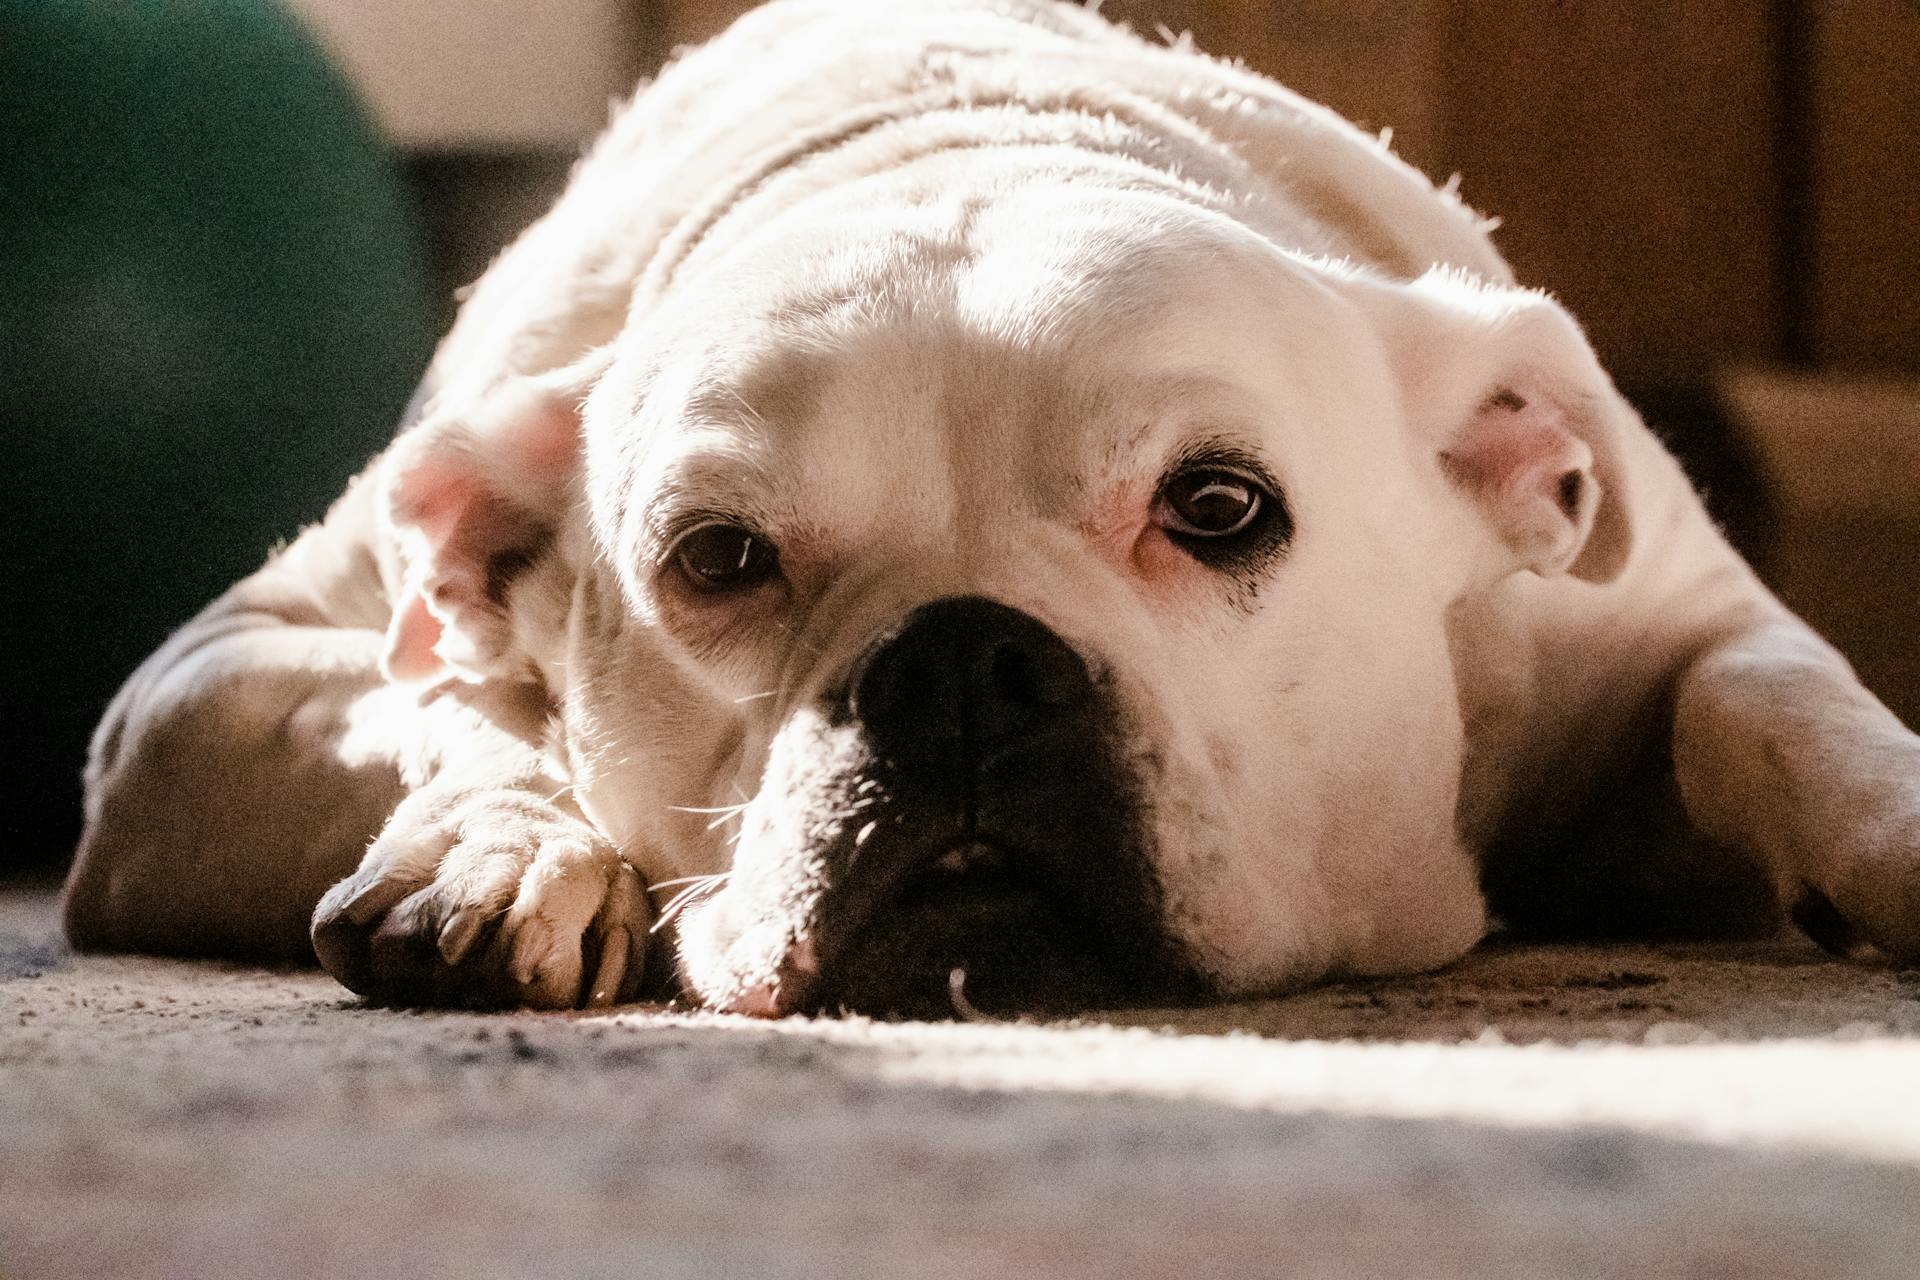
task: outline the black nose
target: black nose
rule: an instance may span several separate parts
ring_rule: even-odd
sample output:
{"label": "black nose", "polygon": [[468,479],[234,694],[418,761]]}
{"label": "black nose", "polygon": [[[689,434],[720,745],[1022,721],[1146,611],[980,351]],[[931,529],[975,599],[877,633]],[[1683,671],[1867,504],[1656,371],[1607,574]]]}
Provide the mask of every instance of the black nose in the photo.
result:
{"label": "black nose", "polygon": [[1093,688],[1086,664],[1055,632],[1029,614],[983,597],[950,597],[919,606],[867,652],[852,684],[852,709],[877,750],[908,773],[971,771],[990,764],[1072,718],[1087,703]]}

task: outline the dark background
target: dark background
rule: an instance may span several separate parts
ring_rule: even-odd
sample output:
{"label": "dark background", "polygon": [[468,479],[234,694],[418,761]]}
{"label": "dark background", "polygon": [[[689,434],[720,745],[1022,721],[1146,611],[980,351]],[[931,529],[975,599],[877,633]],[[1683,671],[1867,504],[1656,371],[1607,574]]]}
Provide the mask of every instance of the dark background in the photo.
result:
{"label": "dark background", "polygon": [[[526,84],[452,53],[478,9],[436,0],[394,0],[383,20],[409,23],[423,53],[402,60],[411,109],[371,70],[393,33],[357,33],[331,0],[297,0],[301,19],[257,0],[131,3],[0,0],[0,415],[9,463],[0,482],[8,778],[0,827],[0,870],[57,871],[73,847],[85,737],[116,686],[165,634],[315,516],[388,436],[462,284],[555,195],[590,128],[552,70]],[[1920,704],[1920,412],[1912,409],[1920,345],[1920,13],[1909,0],[1654,0],[1609,6],[1534,0],[1109,0],[1102,11],[1143,29],[1191,30],[1202,49],[1240,57],[1371,128],[1394,126],[1396,149],[1437,178],[1459,171],[1469,203],[1504,220],[1497,238],[1524,281],[1553,289],[1582,319],[1616,378],[1683,455],[1737,541],[1911,723]],[[1786,371],[1815,396],[1862,385],[1894,395],[1891,425],[1836,426],[1811,452],[1782,454],[1725,392],[1749,368]],[[606,77],[605,96],[749,6],[739,0],[600,0],[620,47],[579,74]],[[496,81],[520,119],[542,120],[541,84],[557,90],[545,127],[420,124],[421,99],[480,103]],[[1795,497],[1838,450],[1888,447],[1891,461],[1872,493]],[[525,41],[509,70],[534,65],[570,9],[528,2]]]}

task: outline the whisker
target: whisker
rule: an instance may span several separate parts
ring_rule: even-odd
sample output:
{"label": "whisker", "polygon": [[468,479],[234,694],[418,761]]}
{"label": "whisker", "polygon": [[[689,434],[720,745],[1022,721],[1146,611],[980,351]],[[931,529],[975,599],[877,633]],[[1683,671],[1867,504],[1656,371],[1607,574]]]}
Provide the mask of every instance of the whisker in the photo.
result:
{"label": "whisker", "polygon": [[726,388],[727,393],[748,415],[753,424],[763,429],[766,425],[765,420],[759,411],[741,396],[738,391],[732,388]]}
{"label": "whisker", "polygon": [[699,815],[712,815],[712,819],[706,826],[706,831],[712,831],[740,817],[752,803],[744,799],[740,804],[710,807],[667,805],[670,811]]}
{"label": "whisker", "polygon": [[691,884],[674,897],[661,911],[659,916],[649,930],[650,934],[657,933],[702,897],[714,892],[727,879],[727,873],[720,873],[706,879],[704,883]]}
{"label": "whisker", "polygon": [[692,875],[655,882],[647,886],[649,893],[669,887],[699,882],[704,882],[718,878],[724,878],[731,873],[726,872]]}
{"label": "whisker", "polygon": [[775,627],[786,634],[793,645],[798,648],[817,656],[825,656],[825,651],[822,646],[805,638],[790,625],[783,623],[775,623]]}
{"label": "whisker", "polygon": [[735,706],[776,696],[778,690],[769,690],[762,692],[743,696],[733,700]]}
{"label": "whisker", "polygon": [[687,889],[677,896],[665,907],[649,930],[649,934],[656,934],[675,920],[680,913],[685,910],[699,890],[695,887]]}

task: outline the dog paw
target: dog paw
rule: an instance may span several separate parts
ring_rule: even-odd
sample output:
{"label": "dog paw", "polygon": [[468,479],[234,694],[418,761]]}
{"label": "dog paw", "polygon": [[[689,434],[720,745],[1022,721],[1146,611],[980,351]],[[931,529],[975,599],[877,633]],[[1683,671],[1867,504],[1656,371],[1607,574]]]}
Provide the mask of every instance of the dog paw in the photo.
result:
{"label": "dog paw", "polygon": [[1845,825],[1834,824],[1826,839],[1808,842],[1807,856],[1796,868],[1802,882],[1789,902],[1792,920],[1823,948],[1837,955],[1853,955],[1867,945],[1903,966],[1920,966],[1920,788],[1895,791],[1892,803],[1855,804]]}
{"label": "dog paw", "polygon": [[1863,838],[1858,832],[1845,860],[1845,875],[1834,877],[1834,901],[1859,937],[1904,966],[1920,966],[1920,793],[1908,798],[1904,814],[1870,825]]}
{"label": "dog paw", "polygon": [[500,789],[445,793],[430,788],[407,797],[354,872],[324,895],[312,918],[311,940],[322,965],[344,985],[378,1003],[485,1008],[524,1005],[542,1008],[599,1007],[634,997],[642,972],[651,909],[637,874],[591,825],[532,792]]}

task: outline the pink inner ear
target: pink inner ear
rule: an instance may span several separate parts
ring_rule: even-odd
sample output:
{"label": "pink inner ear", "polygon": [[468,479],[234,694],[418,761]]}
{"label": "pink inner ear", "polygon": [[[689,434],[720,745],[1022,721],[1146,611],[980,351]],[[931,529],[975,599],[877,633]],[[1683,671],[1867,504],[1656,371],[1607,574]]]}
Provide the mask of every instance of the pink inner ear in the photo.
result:
{"label": "pink inner ear", "polygon": [[396,605],[389,628],[383,664],[387,678],[399,681],[413,681],[436,676],[445,666],[435,650],[443,631],[441,622],[432,613],[423,594],[417,589],[409,589]]}
{"label": "pink inner ear", "polygon": [[532,560],[551,534],[546,514],[558,508],[578,456],[577,398],[569,391],[530,381],[502,388],[467,418],[445,420],[402,439],[391,457],[390,513],[405,550],[407,587],[397,603],[388,634],[387,671],[396,679],[419,679],[453,669],[480,679],[507,658],[513,640],[505,604],[509,579]]}
{"label": "pink inner ear", "polygon": [[[435,551],[454,542],[485,543],[487,534],[470,531],[470,526],[490,526],[498,515],[539,504],[534,495],[559,485],[579,459],[579,421],[572,401],[544,389],[520,387],[504,391],[470,422],[415,453],[397,474],[391,496],[395,521],[416,527]],[[506,539],[521,537],[523,517]]]}
{"label": "pink inner ear", "polygon": [[396,521],[416,527],[431,549],[437,553],[452,538],[459,524],[480,494],[480,486],[471,475],[434,459],[426,459],[411,467],[397,479],[392,497]]}
{"label": "pink inner ear", "polygon": [[1439,457],[1445,473],[1482,507],[1500,539],[1520,555],[1523,564],[1540,572],[1559,571],[1575,553],[1584,534],[1588,502],[1586,474],[1592,464],[1592,450],[1567,429],[1558,410],[1549,403],[1504,389],[1487,400]]}
{"label": "pink inner ear", "polygon": [[1514,492],[1558,495],[1562,480],[1570,472],[1576,475],[1586,461],[1584,446],[1565,430],[1547,423],[1470,431],[1440,456],[1449,474],[1458,484],[1491,498]]}
{"label": "pink inner ear", "polygon": [[540,403],[519,421],[516,431],[518,452],[524,465],[537,472],[552,475],[570,469],[578,459],[580,448],[579,434],[580,426],[578,407],[565,399],[549,399]]}
{"label": "pink inner ear", "polygon": [[416,531],[425,560],[409,567],[409,584],[397,605],[389,629],[385,667],[390,679],[417,680],[442,675],[451,667],[472,675],[500,656],[506,633],[504,610],[505,580],[499,577],[500,565],[528,555],[548,535],[536,516],[486,484],[482,476],[465,466],[466,458],[456,455],[419,462],[398,477],[392,496],[395,518]]}

